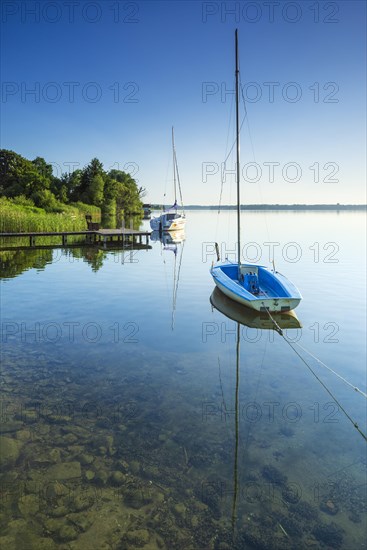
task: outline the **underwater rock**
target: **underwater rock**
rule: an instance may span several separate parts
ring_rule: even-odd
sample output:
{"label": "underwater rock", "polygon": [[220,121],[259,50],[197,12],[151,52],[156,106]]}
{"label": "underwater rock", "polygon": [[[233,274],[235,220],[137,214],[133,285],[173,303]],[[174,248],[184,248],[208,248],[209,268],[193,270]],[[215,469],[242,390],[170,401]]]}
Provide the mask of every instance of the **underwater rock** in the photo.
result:
{"label": "underwater rock", "polygon": [[49,518],[45,517],[43,522],[45,530],[48,533],[56,533],[60,531],[60,530],[65,524],[64,520],[60,519]]}
{"label": "underwater rock", "polygon": [[111,475],[111,483],[116,486],[121,486],[124,482],[126,477],[122,472],[118,471],[114,471]]}
{"label": "underwater rock", "polygon": [[305,501],[300,501],[299,503],[294,506],[291,507],[290,510],[295,516],[304,520],[315,521],[318,517],[318,512],[316,508]]}
{"label": "underwater rock", "polygon": [[49,453],[50,460],[53,462],[59,462],[61,458],[61,452],[59,448],[53,448]]}
{"label": "underwater rock", "polygon": [[51,507],[48,511],[49,516],[56,518],[62,517],[69,513],[69,509],[65,506],[61,505],[63,506],[58,506],[54,508]]}
{"label": "underwater rock", "polygon": [[94,480],[95,481],[97,485],[102,486],[106,485],[109,475],[108,471],[101,469],[99,469],[96,473]]}
{"label": "underwater rock", "polygon": [[48,483],[45,489],[45,494],[46,498],[53,499],[55,499],[61,496],[65,496],[69,492],[69,488],[57,481],[54,482]]}
{"label": "underwater rock", "polygon": [[186,507],[183,503],[179,503],[174,506],[174,513],[178,516],[180,517],[184,517],[186,513]]}
{"label": "underwater rock", "polygon": [[329,524],[320,523],[313,529],[312,533],[318,541],[323,543],[329,546],[335,548],[340,548],[343,540],[343,529],[341,528],[333,522]]}
{"label": "underwater rock", "polygon": [[302,537],[303,533],[302,525],[295,520],[289,517],[283,517],[279,523],[290,537]]}
{"label": "underwater rock", "polygon": [[78,534],[75,528],[70,525],[64,525],[59,531],[59,536],[61,540],[61,541],[66,542],[70,541],[76,538]]}
{"label": "underwater rock", "polygon": [[39,497],[33,494],[28,494],[30,495],[25,495],[20,498],[18,502],[18,508],[21,513],[23,516],[34,515],[39,511]]}
{"label": "underwater rock", "polygon": [[296,491],[291,485],[286,484],[283,490],[282,491],[282,497],[285,502],[291,504],[297,504],[300,500],[300,494],[297,489]]}
{"label": "underwater rock", "polygon": [[130,469],[133,474],[136,475],[139,473],[140,469],[140,465],[138,461],[132,461],[130,464]]}
{"label": "underwater rock", "polygon": [[93,503],[93,499],[92,496],[88,496],[80,494],[82,495],[76,495],[73,499],[70,506],[74,512],[80,512],[85,510],[91,507]]}
{"label": "underwater rock", "polygon": [[148,531],[145,529],[137,529],[139,530],[132,531],[128,533],[127,533],[126,537],[127,541],[136,547],[141,547],[146,545],[149,541],[150,536]]}
{"label": "underwater rock", "polygon": [[284,485],[286,484],[287,480],[287,476],[281,473],[278,469],[271,465],[265,465],[262,469],[262,473],[263,477],[273,484]]}
{"label": "underwater rock", "polygon": [[339,506],[335,502],[330,499],[326,499],[328,500],[325,500],[320,503],[320,510],[330,515],[335,515],[337,514],[339,510]]}
{"label": "underwater rock", "polygon": [[295,433],[293,429],[286,425],[284,426],[282,426],[279,431],[279,434],[284,436],[287,437],[293,437]]}
{"label": "underwater rock", "polygon": [[93,523],[93,517],[92,517],[87,513],[70,513],[68,516],[69,521],[74,525],[75,525],[78,530],[85,532],[90,528]]}
{"label": "underwater rock", "polygon": [[0,436],[0,466],[1,468],[5,467],[9,467],[13,465],[17,460],[19,456],[22,445],[19,441],[5,436]]}
{"label": "underwater rock", "polygon": [[94,456],[90,454],[88,454],[82,453],[78,458],[82,465],[90,465],[94,460]]}
{"label": "underwater rock", "polygon": [[56,464],[47,469],[46,478],[51,481],[56,480],[66,480],[81,477],[81,468],[80,463],[76,461],[67,462]]}
{"label": "underwater rock", "polygon": [[11,422],[2,423],[1,426],[1,434],[8,433],[12,433],[22,429],[24,427],[24,423],[20,421],[9,421]]}
{"label": "underwater rock", "polygon": [[69,434],[64,435],[62,439],[63,444],[68,446],[74,444],[77,440],[78,442],[78,437],[72,433],[67,433]]}
{"label": "underwater rock", "polygon": [[138,509],[152,501],[147,492],[143,488],[136,486],[137,487],[132,486],[128,486],[123,493],[124,503],[131,508]]}
{"label": "underwater rock", "polygon": [[90,481],[95,478],[95,472],[94,472],[91,470],[87,470],[85,473],[85,478],[89,481]]}

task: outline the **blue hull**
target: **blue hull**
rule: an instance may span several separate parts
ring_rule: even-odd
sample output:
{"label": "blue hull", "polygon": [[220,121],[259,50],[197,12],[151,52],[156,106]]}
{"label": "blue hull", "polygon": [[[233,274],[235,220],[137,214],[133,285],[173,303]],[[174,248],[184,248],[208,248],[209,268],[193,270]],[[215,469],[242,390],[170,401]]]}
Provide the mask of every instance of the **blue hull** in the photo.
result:
{"label": "blue hull", "polygon": [[215,265],[211,269],[211,274],[217,287],[226,295],[237,302],[248,307],[258,311],[281,312],[289,311],[295,309],[303,298],[297,288],[285,277],[281,273],[270,271],[268,268],[254,264],[241,264],[240,268],[238,264],[224,263]]}

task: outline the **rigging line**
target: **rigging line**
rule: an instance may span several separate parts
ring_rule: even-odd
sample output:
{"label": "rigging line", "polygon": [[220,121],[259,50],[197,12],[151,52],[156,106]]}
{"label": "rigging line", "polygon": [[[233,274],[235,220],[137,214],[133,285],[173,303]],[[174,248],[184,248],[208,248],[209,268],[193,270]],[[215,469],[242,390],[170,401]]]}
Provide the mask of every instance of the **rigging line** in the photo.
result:
{"label": "rigging line", "polygon": [[351,383],[335,371],[329,367],[309,351],[299,344],[299,343],[295,342],[295,346],[296,345],[302,349],[303,351],[307,353],[314,359],[332,373],[353,389],[358,393],[360,393],[363,397],[367,398],[367,394]]}
{"label": "rigging line", "polygon": [[[249,123],[249,119],[246,105],[246,101],[244,96],[242,83],[241,76],[241,71],[240,74],[240,86],[241,94],[245,116],[243,122],[246,120],[249,139],[251,147],[252,154],[255,164],[257,164],[256,160],[254,147]],[[269,231],[267,215],[267,211],[265,209],[264,214],[264,218],[268,241],[270,241],[270,235]],[[265,204],[260,183],[258,183],[258,189],[260,197],[261,203]]]}
{"label": "rigging line", "polygon": [[359,427],[356,421],[354,421],[339,401],[333,394],[326,385],[313,370],[311,366],[307,362],[295,348],[293,345],[293,343],[286,338],[282,330],[273,318],[267,308],[266,309],[268,315],[276,328],[277,331],[284,340],[293,350],[310,371],[331,397],[340,408],[344,414],[357,430],[362,437],[367,443],[367,436]]}
{"label": "rigging line", "polygon": [[[228,151],[229,136],[232,122],[233,107],[234,99],[234,95],[232,95],[229,120],[227,132],[226,144],[225,151]],[[220,214],[222,196],[224,179],[223,176],[223,171],[222,169],[221,176],[221,185],[220,198],[218,210],[218,214]],[[233,149],[235,142],[234,142],[229,152],[224,161],[223,166],[225,166],[227,160],[230,154]]]}
{"label": "rigging line", "polygon": [[180,197],[181,204],[183,212],[184,212],[184,207],[183,203],[181,186],[179,173],[178,166],[176,151],[174,151],[174,158],[176,169],[176,174],[178,185]]}
{"label": "rigging line", "polygon": [[293,346],[291,342],[290,342],[283,336],[284,340],[288,343],[298,356],[324,388],[329,394],[332,398],[337,404],[345,415],[357,430],[367,443],[367,436],[359,427],[356,421],[354,421],[344,408],[339,401],[322,381],[313,370],[310,366],[298,352]]}
{"label": "rigging line", "polygon": [[[358,393],[360,393],[363,397],[367,398],[367,394],[358,388],[358,387],[351,383],[335,371],[326,365],[326,364],[297,342],[293,342],[291,343],[297,346],[323,366],[332,373],[340,379],[347,385],[349,386]],[[270,316],[271,320],[276,327],[278,333],[285,338],[282,330],[267,310],[269,316]]]}
{"label": "rigging line", "polygon": [[[223,173],[223,169],[221,172],[221,183],[217,216],[216,223],[215,238],[216,242],[218,240],[219,224],[219,216],[221,212],[222,205],[223,189],[224,180]],[[229,151],[228,150],[228,146],[230,137],[230,133],[232,121],[232,117],[234,109],[233,110],[234,100],[234,94],[232,97],[229,114],[228,121],[227,136],[226,141],[225,152]],[[225,166],[225,160],[222,166]],[[233,144],[232,147],[233,150]]]}
{"label": "rigging line", "polygon": [[164,192],[163,199],[165,203],[166,197],[167,188],[168,178],[168,174],[170,170],[171,160],[169,159],[167,163],[166,173],[165,180]]}

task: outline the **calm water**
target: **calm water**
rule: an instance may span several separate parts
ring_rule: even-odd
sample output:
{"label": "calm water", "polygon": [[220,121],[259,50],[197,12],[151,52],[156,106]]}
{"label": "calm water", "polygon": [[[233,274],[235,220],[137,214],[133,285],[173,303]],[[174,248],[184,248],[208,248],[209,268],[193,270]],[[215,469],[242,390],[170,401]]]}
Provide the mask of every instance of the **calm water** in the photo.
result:
{"label": "calm water", "polygon": [[173,246],[151,241],[152,250],[130,252],[83,249],[2,253],[2,351],[1,467],[1,548],[14,549],[138,549],[234,549],[365,548],[366,518],[366,443],[341,408],[366,432],[366,400],[295,345],[301,345],[356,386],[366,392],[364,213],[243,213],[244,258],[269,264],[269,249],[274,248],[276,268],[288,276],[299,288],[304,298],[296,312],[303,328],[286,330],[286,336],[319,377],[319,381],[277,332],[240,325],[240,343],[236,346],[237,324],[212,307],[209,301],[214,285],[208,271],[214,258],[212,242],[216,240],[232,259],[235,246],[235,213],[189,212],[185,241]]}

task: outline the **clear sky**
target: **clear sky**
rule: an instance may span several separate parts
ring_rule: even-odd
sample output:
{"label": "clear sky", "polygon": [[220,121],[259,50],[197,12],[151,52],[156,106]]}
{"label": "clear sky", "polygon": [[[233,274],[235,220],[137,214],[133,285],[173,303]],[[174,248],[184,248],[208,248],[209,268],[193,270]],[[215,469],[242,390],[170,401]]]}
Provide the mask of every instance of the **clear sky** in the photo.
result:
{"label": "clear sky", "polygon": [[[220,168],[233,141],[233,124],[234,29],[238,27],[243,96],[247,99],[248,122],[243,125],[241,148],[242,203],[365,203],[366,131],[366,5],[364,1],[254,1],[250,2],[152,1],[127,2],[114,0],[2,1],[2,48],[1,147],[13,150],[29,159],[41,156],[53,163],[55,175],[86,163],[97,156],[107,169],[114,166],[128,171],[148,190],[147,201],[162,202],[165,190],[167,203],[172,195],[171,126],[175,127],[176,147],[185,204],[218,204],[221,184]],[[234,202],[233,176],[227,174],[223,190],[223,203]],[[229,155],[227,170],[234,169],[233,158]]]}

